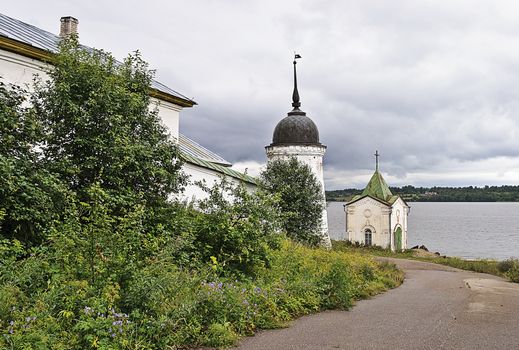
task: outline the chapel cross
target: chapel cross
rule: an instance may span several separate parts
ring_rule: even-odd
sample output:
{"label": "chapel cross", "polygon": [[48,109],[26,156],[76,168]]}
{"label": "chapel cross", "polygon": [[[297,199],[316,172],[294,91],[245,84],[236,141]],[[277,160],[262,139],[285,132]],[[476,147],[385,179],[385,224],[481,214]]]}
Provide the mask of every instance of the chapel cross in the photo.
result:
{"label": "chapel cross", "polygon": [[374,154],[376,158],[376,171],[378,171],[379,165],[379,159],[378,159],[380,155],[378,152],[378,150],[376,150],[375,154]]}

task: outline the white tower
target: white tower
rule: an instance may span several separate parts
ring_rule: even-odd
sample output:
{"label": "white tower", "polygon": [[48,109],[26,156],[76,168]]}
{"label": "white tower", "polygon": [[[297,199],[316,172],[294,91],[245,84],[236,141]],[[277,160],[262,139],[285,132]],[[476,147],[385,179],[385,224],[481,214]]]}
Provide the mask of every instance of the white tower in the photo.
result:
{"label": "white tower", "polygon": [[[326,151],[326,146],[319,143],[319,133],[316,125],[305,113],[299,109],[301,105],[297,87],[296,60],[302,56],[296,55],[293,62],[294,68],[294,88],[292,97],[292,101],[293,110],[289,112],[287,116],[278,123],[274,130],[272,143],[265,147],[267,156],[269,162],[279,159],[286,159],[290,157],[295,157],[301,162],[308,165],[311,169],[316,178],[321,184],[323,199],[325,198],[325,192],[323,170],[323,157]],[[323,202],[322,225],[321,232],[324,238],[324,245],[328,247],[332,247],[328,232],[327,215],[325,202]]]}

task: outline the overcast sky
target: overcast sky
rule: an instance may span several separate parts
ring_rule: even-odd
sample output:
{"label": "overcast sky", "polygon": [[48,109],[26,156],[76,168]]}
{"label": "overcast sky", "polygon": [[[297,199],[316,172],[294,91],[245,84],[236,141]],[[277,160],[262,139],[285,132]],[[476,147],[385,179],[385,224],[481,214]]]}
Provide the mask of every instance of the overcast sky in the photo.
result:
{"label": "overcast sky", "polygon": [[3,3],[3,13],[55,33],[59,32],[59,17],[69,15],[79,18],[80,40],[83,44],[111,51],[119,59],[138,48],[154,70],[158,80],[198,102],[198,106],[181,112],[180,131],[253,175],[266,161],[264,147],[270,143],[274,127],[291,108],[293,51],[303,56],[298,65],[299,89],[303,108],[319,127],[321,142],[328,146],[325,162],[326,189],[363,188],[374,170],[374,153],[377,148],[381,154],[381,169],[390,185],[483,185],[519,184],[519,1],[447,0],[272,1],[268,0],[241,1],[221,0],[174,1],[99,1],[17,0]]}

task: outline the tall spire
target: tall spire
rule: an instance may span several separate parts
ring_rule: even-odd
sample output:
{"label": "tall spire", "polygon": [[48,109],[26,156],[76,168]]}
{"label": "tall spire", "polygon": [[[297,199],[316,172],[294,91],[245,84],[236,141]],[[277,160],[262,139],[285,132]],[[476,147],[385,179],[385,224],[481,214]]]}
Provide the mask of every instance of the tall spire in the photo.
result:
{"label": "tall spire", "polygon": [[293,100],[292,105],[294,108],[294,110],[299,108],[301,106],[300,99],[297,87],[297,79],[296,66],[297,62],[296,60],[302,57],[298,54],[294,54],[294,59],[293,63],[294,69],[294,88],[293,92],[292,99]]}
{"label": "tall spire", "polygon": [[301,106],[299,92],[298,93],[297,82],[297,74],[296,69],[297,59],[301,58],[301,56],[300,55],[295,53],[294,56],[293,67],[294,65],[294,87],[292,97],[292,102],[293,110],[288,114],[296,114],[305,115],[305,113],[300,110],[299,107]]}
{"label": "tall spire", "polygon": [[376,158],[376,170],[378,173],[379,167],[379,159],[380,153],[379,155],[378,150],[376,150],[375,154],[374,154]]}

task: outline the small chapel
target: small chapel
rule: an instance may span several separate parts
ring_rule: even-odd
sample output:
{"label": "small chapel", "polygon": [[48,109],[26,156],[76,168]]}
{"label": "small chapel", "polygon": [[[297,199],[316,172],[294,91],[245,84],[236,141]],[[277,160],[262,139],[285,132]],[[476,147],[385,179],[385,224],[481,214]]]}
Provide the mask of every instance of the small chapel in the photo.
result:
{"label": "small chapel", "polygon": [[385,248],[389,248],[393,251],[400,251],[407,248],[407,231],[408,215],[411,207],[398,195],[393,195],[379,170],[379,154],[377,150],[375,154],[376,160],[376,167],[375,171],[367,185],[361,194],[353,197],[344,207],[346,218],[346,229],[347,239],[351,242],[363,244],[367,246],[375,245]]}

